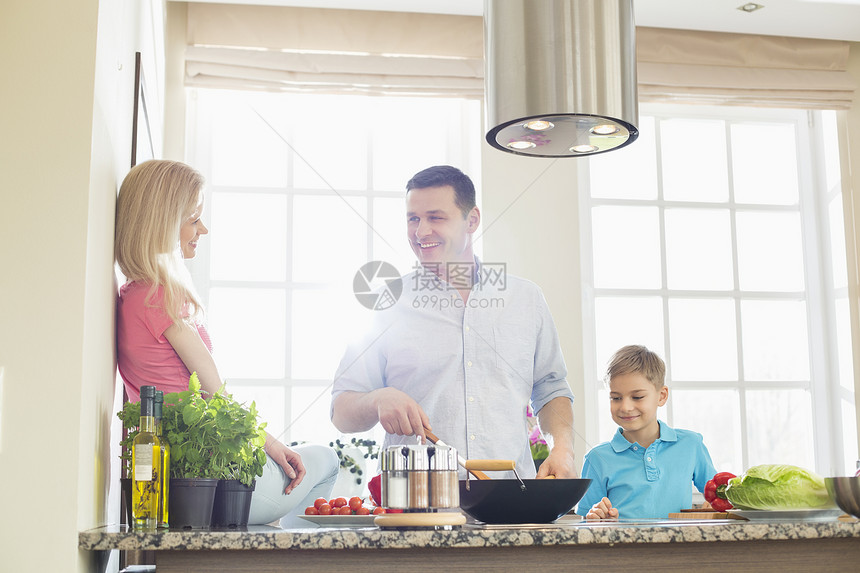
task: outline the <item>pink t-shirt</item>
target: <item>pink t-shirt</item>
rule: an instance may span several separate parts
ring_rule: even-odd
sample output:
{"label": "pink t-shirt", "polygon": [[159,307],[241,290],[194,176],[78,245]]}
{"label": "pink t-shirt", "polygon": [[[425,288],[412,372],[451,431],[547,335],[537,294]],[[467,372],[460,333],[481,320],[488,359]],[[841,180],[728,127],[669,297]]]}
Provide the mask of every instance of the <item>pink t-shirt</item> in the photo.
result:
{"label": "pink t-shirt", "polygon": [[[133,402],[138,401],[141,386],[152,385],[166,393],[188,390],[190,372],[164,335],[164,331],[173,323],[162,308],[163,291],[160,286],[147,305],[145,301],[151,285],[130,281],[122,286],[118,294],[116,320],[117,361],[120,374],[123,379],[129,400]],[[212,352],[212,344],[204,325],[198,324],[197,329],[207,348]]]}

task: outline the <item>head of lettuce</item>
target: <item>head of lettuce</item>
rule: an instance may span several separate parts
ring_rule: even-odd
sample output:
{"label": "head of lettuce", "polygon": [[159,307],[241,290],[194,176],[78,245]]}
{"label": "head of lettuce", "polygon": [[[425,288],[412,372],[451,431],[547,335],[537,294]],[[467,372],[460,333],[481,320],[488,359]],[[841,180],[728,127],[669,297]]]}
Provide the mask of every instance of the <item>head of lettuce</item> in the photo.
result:
{"label": "head of lettuce", "polygon": [[744,474],[730,480],[725,491],[727,498],[736,508],[743,509],[770,510],[812,509],[836,507],[828,493],[823,479],[814,473],[793,465],[768,464],[751,467]]}

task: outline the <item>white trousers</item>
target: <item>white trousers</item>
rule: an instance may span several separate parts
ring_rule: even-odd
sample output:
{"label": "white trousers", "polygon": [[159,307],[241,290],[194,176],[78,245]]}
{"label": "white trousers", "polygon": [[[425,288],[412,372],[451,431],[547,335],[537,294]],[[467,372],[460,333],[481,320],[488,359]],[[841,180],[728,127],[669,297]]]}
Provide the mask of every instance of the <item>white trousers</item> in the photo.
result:
{"label": "white trousers", "polygon": [[301,457],[307,473],[301,483],[287,496],[284,491],[290,481],[283,470],[272,458],[267,456],[267,462],[262,476],[257,477],[250,508],[249,525],[267,524],[279,519],[282,527],[288,528],[313,526],[296,516],[304,513],[305,508],[312,505],[315,499],[323,497],[328,499],[338,475],[339,461],[335,451],[330,447],[313,444],[303,444],[292,447]]}

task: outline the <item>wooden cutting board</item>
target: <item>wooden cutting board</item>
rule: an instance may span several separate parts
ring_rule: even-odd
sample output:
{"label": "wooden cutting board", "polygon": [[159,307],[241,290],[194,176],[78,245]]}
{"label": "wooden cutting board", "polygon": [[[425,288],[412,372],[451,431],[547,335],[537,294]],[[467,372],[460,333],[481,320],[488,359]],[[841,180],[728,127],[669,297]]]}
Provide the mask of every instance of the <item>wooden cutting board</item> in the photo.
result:
{"label": "wooden cutting board", "polygon": [[685,509],[678,513],[670,513],[667,518],[674,519],[690,519],[694,520],[711,519],[738,519],[743,520],[745,519],[732,513],[720,512],[714,510],[696,509]]}

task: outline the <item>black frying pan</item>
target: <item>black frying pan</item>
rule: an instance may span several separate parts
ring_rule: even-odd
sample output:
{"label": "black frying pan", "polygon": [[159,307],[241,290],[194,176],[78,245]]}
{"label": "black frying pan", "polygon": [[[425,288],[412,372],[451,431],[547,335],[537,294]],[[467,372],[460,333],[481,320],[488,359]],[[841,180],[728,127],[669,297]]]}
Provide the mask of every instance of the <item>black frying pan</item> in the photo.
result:
{"label": "black frying pan", "polygon": [[[475,519],[489,524],[514,523],[549,523],[568,513],[584,495],[591,481],[590,479],[468,479],[459,481],[460,506],[463,511]],[[484,460],[470,460],[465,463],[471,469],[484,469],[489,471],[500,468],[486,465]],[[514,462],[510,461],[511,466],[504,469],[510,469]]]}
{"label": "black frying pan", "polygon": [[[584,495],[590,483],[591,479],[492,479],[480,470],[493,471],[515,471],[515,462],[511,460],[466,460],[458,454],[458,463],[478,479],[459,480],[460,508],[476,520],[491,524],[510,523],[549,523],[569,512]],[[425,427],[425,434],[431,442],[441,445],[446,444]]]}

